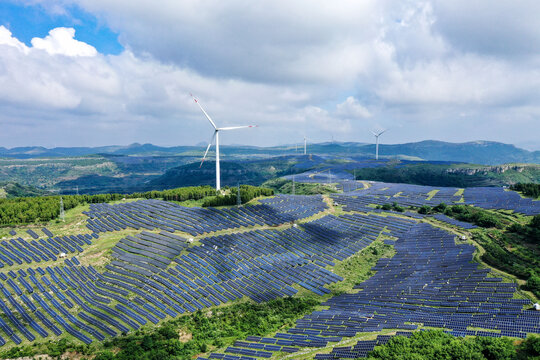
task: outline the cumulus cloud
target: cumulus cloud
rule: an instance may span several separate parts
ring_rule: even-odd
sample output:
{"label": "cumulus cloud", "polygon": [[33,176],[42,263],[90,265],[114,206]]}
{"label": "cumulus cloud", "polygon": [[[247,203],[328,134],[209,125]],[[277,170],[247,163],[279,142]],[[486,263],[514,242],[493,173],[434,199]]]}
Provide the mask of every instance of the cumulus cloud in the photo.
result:
{"label": "cumulus cloud", "polygon": [[43,50],[52,55],[59,54],[69,56],[97,56],[97,50],[92,46],[86,43],[74,39],[76,29],[60,27],[51,30],[45,38],[33,38],[31,42],[34,48]]}
{"label": "cumulus cloud", "polygon": [[8,46],[13,47],[22,52],[27,53],[29,49],[28,48],[25,44],[19,41],[19,40],[12,36],[12,33],[7,28],[2,25],[0,25],[0,45],[4,45]]}
{"label": "cumulus cloud", "polygon": [[344,102],[337,105],[336,113],[339,117],[348,118],[366,118],[372,116],[368,109],[361,105],[359,101],[352,96],[349,96]]}
{"label": "cumulus cloud", "polygon": [[[249,135],[228,133],[224,141],[266,145],[295,141],[306,134],[313,139],[326,139],[331,131],[344,140],[371,141],[370,128],[400,128],[385,135],[385,141],[402,142],[432,138],[453,141],[488,139],[511,142],[518,140],[538,142],[540,103],[540,28],[533,17],[540,12],[539,2],[480,1],[407,0],[402,2],[342,0],[337,4],[321,0],[265,1],[253,4],[238,0],[224,2],[215,0],[161,1],[158,7],[153,1],[106,0],[32,0],[55,13],[69,12],[73,4],[82,7],[116,32],[126,51],[116,56],[99,54],[92,45],[77,41],[73,29],[56,28],[43,39],[34,39],[30,48],[18,40],[4,27],[0,27],[0,108],[13,119],[46,117],[47,121],[67,122],[75,132],[91,123],[107,133],[87,142],[116,143],[136,141],[166,144],[195,143],[206,139],[207,126],[187,94],[193,91],[221,126],[257,122],[261,127]],[[509,122],[521,125],[519,130],[508,129]],[[39,109],[52,109],[46,116],[38,114]],[[6,125],[8,115],[0,116],[0,123]]]}

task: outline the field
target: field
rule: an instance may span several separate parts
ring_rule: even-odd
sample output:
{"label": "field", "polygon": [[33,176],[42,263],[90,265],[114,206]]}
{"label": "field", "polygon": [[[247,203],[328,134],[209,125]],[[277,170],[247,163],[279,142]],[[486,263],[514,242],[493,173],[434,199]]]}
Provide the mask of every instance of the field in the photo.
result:
{"label": "field", "polygon": [[[370,349],[389,340],[392,334],[439,328],[454,336],[507,337],[521,340],[540,331],[538,314],[529,309],[536,296],[519,288],[524,283],[510,272],[491,271],[483,256],[487,249],[473,235],[489,228],[474,229],[472,224],[446,216],[420,214],[421,207],[435,207],[442,202],[473,205],[501,219],[502,223],[526,225],[532,215],[539,213],[538,203],[502,189],[441,188],[367,182],[356,186],[357,191],[324,195],[280,195],[260,198],[240,207],[199,208],[182,206],[178,202],[155,199],[130,199],[75,207],[66,212],[65,222],[56,219],[48,223],[1,229],[1,341],[3,357],[72,354],[110,358],[144,358],[169,342],[168,354],[186,358],[225,358],[232,356],[297,359],[365,356]],[[249,324],[232,320],[240,315],[252,319]]]}

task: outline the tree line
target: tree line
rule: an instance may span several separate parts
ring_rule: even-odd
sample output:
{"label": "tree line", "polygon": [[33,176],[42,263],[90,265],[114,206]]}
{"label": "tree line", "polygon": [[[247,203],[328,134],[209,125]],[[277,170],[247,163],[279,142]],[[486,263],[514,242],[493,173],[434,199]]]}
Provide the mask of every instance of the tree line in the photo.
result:
{"label": "tree line", "polygon": [[409,338],[402,336],[392,337],[389,342],[382,346],[378,346],[368,355],[367,360],[392,360],[396,359],[409,360],[460,360],[464,359],[477,360],[515,360],[538,359],[540,355],[540,337],[533,336],[516,345],[512,339],[503,337],[499,338],[487,337],[456,337],[439,330],[437,331],[424,331],[416,332]]}
{"label": "tree line", "polygon": [[0,199],[0,226],[12,226],[40,222],[47,222],[58,218],[60,214],[60,198],[62,198],[64,210],[68,210],[82,204],[103,203],[129,198],[136,198],[155,199],[160,198],[169,201],[199,200],[209,196],[216,196],[216,190],[209,186],[197,186],[195,187],[187,187],[158,191],[151,191],[139,193],[125,194],[114,193],[110,194],[52,196],[24,197],[4,199]]}
{"label": "tree line", "polygon": [[432,207],[424,205],[417,210],[421,214],[426,214],[441,213],[461,221],[472,223],[478,226],[486,228],[504,228],[505,224],[500,218],[485,210],[467,205],[455,205],[449,206],[444,203]]}
{"label": "tree line", "polygon": [[[220,195],[209,197],[205,199],[202,205],[203,207],[224,206],[236,205],[238,202],[238,187],[233,187],[224,189],[230,193],[225,195]],[[274,190],[269,188],[259,187],[248,185],[240,185],[240,201],[242,205],[260,196],[270,196],[274,195]]]}
{"label": "tree line", "polygon": [[512,190],[521,192],[523,195],[534,198],[535,199],[540,197],[540,184],[532,183],[516,183],[518,184],[511,185],[510,188]]}

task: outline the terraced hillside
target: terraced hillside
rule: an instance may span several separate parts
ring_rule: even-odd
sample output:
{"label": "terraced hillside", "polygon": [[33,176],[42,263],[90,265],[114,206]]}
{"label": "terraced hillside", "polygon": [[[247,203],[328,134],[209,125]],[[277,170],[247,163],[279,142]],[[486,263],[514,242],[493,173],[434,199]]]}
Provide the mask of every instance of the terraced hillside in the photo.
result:
{"label": "terraced hillside", "polygon": [[[515,193],[486,189],[438,189],[405,185],[376,183],[363,190],[328,197],[283,195],[262,199],[246,206],[222,208],[186,208],[174,203],[157,200],[122,201],[112,204],[93,204],[85,208],[73,209],[68,216],[68,224],[52,223],[46,226],[2,230],[3,239],[0,243],[0,329],[0,343],[4,348],[66,338],[83,344],[93,344],[201,311],[212,311],[228,304],[263,303],[285,297],[317,299],[323,306],[296,321],[296,325],[260,336],[227,339],[224,343],[199,349],[200,358],[230,359],[279,358],[347,358],[364,356],[379,342],[372,340],[379,334],[381,344],[397,331],[442,328],[456,336],[475,336],[524,338],[540,331],[540,313],[530,310],[531,300],[518,291],[516,284],[473,261],[474,245],[456,242],[456,236],[468,235],[467,225],[442,218],[426,218],[415,212],[395,213],[373,207],[390,201],[405,205],[447,202],[471,203],[487,208],[509,208],[530,215],[540,213],[537,202],[515,197]],[[375,263],[377,254],[386,255],[360,277],[359,268],[350,264]],[[380,246],[394,249],[394,257]]]}

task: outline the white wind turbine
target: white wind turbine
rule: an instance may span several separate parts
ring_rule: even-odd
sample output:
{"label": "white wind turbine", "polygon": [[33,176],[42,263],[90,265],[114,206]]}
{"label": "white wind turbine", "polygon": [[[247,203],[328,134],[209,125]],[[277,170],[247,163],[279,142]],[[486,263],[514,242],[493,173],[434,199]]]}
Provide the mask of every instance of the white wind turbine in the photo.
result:
{"label": "white wind turbine", "polygon": [[378,160],[378,154],[379,140],[379,136],[381,135],[389,129],[386,129],[381,131],[378,133],[374,133],[376,132],[371,131],[375,137],[376,141],[376,160]]}
{"label": "white wind turbine", "polygon": [[201,167],[203,163],[213,142],[215,141],[216,153],[216,190],[219,191],[221,187],[220,184],[220,163],[219,140],[219,132],[221,131],[234,130],[238,129],[247,128],[257,127],[257,125],[238,126],[218,128],[212,119],[202,107],[197,99],[191,94],[192,97],[199,107],[205,116],[209,121],[214,128],[214,132],[206,150],[201,163]]}

